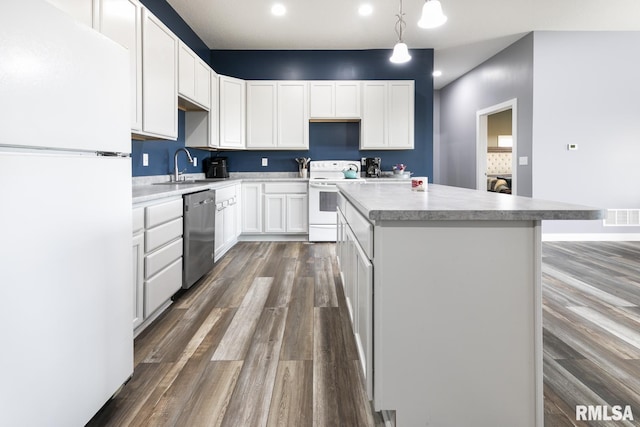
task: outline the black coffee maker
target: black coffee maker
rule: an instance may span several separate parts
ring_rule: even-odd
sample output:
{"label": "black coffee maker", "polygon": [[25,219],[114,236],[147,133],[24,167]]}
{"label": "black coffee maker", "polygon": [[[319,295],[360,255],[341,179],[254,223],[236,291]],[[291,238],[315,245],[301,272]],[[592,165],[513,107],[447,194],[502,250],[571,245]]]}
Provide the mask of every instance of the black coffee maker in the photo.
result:
{"label": "black coffee maker", "polygon": [[229,176],[227,165],[227,157],[208,157],[210,158],[205,158],[203,163],[205,172],[206,178],[228,178]]}
{"label": "black coffee maker", "polygon": [[380,177],[381,173],[381,157],[375,157],[373,158],[366,158],[365,161],[365,177]]}

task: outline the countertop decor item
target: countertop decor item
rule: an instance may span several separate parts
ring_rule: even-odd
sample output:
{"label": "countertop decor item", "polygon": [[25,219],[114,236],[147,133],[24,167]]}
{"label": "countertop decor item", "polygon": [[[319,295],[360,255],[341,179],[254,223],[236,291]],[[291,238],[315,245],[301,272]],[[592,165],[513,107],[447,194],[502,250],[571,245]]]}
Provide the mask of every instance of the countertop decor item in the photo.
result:
{"label": "countertop decor item", "polygon": [[302,178],[307,178],[308,166],[308,165],[311,160],[311,158],[306,158],[302,157],[304,158],[295,158],[295,160],[298,164],[299,168],[299,176]]}

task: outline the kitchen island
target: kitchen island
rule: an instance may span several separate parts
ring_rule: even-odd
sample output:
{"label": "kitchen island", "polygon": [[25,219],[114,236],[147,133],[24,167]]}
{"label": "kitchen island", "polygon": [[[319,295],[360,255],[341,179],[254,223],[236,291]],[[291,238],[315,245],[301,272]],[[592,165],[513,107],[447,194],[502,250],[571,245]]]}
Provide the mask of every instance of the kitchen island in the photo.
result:
{"label": "kitchen island", "polygon": [[395,410],[397,426],[543,426],[541,270],[541,220],[601,219],[603,212],[599,209],[494,193],[430,184],[426,192],[412,192],[409,184],[368,184],[339,186],[337,251],[348,305],[368,389],[376,411]]}

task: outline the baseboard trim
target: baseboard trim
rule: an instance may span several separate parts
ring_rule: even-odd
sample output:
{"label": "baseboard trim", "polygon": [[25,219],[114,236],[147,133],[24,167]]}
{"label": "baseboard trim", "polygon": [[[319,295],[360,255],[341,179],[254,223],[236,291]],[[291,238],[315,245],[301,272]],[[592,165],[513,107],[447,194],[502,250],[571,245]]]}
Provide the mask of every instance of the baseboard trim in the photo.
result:
{"label": "baseboard trim", "polygon": [[308,234],[241,234],[238,239],[238,241],[253,242],[278,241],[308,241]]}
{"label": "baseboard trim", "polygon": [[542,242],[565,241],[640,241],[640,233],[542,233]]}

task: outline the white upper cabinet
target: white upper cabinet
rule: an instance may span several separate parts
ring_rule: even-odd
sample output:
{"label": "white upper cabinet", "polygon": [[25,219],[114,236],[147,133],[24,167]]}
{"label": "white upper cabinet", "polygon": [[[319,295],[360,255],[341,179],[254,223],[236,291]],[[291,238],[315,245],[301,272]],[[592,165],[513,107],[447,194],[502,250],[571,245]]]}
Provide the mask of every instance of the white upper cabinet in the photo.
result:
{"label": "white upper cabinet", "polygon": [[219,76],[219,127],[220,131],[219,148],[233,148],[240,149],[245,148],[246,144],[245,129],[246,117],[246,102],[245,97],[246,89],[246,85],[244,80],[226,76]]}
{"label": "white upper cabinet", "polygon": [[141,23],[142,5],[138,0],[96,0],[97,8],[97,15],[95,28],[107,37],[128,49],[130,58],[130,82],[131,128],[134,133],[142,130],[142,33]]}
{"label": "white upper cabinet", "polygon": [[361,142],[360,149],[414,149],[414,81],[367,81],[363,83],[362,104]]}
{"label": "white upper cabinet", "polygon": [[178,133],[178,105],[177,72],[178,39],[163,23],[147,10],[143,9],[143,16],[142,58],[143,66],[143,127],[142,134],[153,137],[176,140]]}
{"label": "white upper cabinet", "polygon": [[185,102],[180,102],[181,106],[187,110],[192,109],[200,109],[209,110],[211,105],[210,82],[210,67],[187,46],[182,42],[179,43],[178,66],[178,94]]}
{"label": "white upper cabinet", "polygon": [[252,149],[275,149],[277,145],[277,82],[269,81],[249,81],[247,84],[247,148]]}
{"label": "white upper cabinet", "polygon": [[247,86],[247,149],[308,149],[309,140],[308,121],[308,83],[303,81],[248,81]]}
{"label": "white upper cabinet", "polygon": [[207,111],[187,111],[185,114],[185,146],[204,149],[217,149],[219,146],[219,109],[218,102],[219,98],[218,93],[218,75],[213,70],[209,70],[211,108]]}
{"label": "white upper cabinet", "polygon": [[360,90],[361,82],[357,81],[312,81],[310,84],[310,119],[357,119],[361,118],[360,100]]}
{"label": "white upper cabinet", "polygon": [[94,15],[94,2],[91,0],[46,0],[50,3],[70,16],[77,21],[82,23],[90,27],[93,27]]}
{"label": "white upper cabinet", "polygon": [[282,81],[278,83],[278,148],[285,149],[309,149],[309,130],[308,83],[299,81]]}

